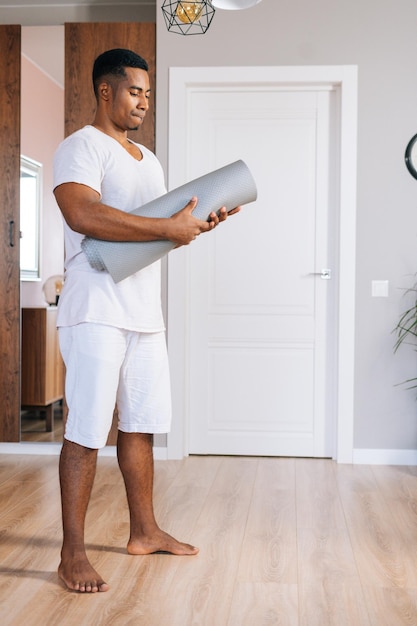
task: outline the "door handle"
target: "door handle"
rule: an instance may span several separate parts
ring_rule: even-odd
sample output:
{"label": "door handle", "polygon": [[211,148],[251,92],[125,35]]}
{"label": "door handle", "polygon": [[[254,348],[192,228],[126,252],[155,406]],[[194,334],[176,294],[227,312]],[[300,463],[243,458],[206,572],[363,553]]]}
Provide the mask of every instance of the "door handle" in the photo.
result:
{"label": "door handle", "polygon": [[10,220],[9,223],[9,247],[14,247],[15,243],[15,224],[14,220]]}
{"label": "door handle", "polygon": [[322,269],[321,272],[312,272],[308,275],[319,276],[324,280],[330,280],[331,278],[331,269],[325,268],[326,269]]}

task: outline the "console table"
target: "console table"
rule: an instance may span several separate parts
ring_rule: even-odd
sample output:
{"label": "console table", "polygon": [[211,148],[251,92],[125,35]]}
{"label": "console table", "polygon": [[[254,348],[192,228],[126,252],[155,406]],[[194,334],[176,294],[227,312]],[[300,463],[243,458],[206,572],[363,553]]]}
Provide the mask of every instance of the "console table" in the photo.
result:
{"label": "console table", "polygon": [[21,359],[21,408],[26,409],[44,409],[46,413],[46,429],[49,433],[53,430],[54,414],[54,403],[64,399],[64,365],[60,354],[56,324],[57,307],[53,306],[44,307],[22,308],[22,336]]}

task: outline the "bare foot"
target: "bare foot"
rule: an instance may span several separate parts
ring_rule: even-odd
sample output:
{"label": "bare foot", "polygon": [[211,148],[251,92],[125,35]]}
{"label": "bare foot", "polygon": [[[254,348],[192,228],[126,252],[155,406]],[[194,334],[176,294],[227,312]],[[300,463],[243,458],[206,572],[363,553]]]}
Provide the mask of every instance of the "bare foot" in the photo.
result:
{"label": "bare foot", "polygon": [[63,557],[58,569],[58,575],[67,587],[71,590],[86,593],[106,592],[110,587],[104,582],[90,564],[85,554],[81,554],[71,559],[64,559]]}
{"label": "bare foot", "polygon": [[199,549],[191,545],[184,543],[178,541],[168,534],[161,530],[158,530],[155,534],[150,537],[145,537],[131,538],[127,546],[128,553],[132,555],[145,555],[159,552],[163,552],[180,556],[187,556],[196,555],[199,551]]}

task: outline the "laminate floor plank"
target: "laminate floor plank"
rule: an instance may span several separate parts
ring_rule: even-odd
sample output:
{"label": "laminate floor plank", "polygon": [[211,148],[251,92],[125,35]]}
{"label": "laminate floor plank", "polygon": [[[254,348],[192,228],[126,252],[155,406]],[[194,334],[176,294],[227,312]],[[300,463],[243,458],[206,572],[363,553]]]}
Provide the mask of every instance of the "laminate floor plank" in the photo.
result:
{"label": "laminate floor plank", "polygon": [[236,586],[228,622],[224,626],[298,626],[298,586],[294,584],[284,584],[272,582],[264,583],[239,582]]}
{"label": "laminate floor plank", "polygon": [[40,536],[47,547],[51,545],[51,537],[44,532],[51,524],[60,525],[60,509],[58,492],[46,487],[34,489],[31,495],[24,498],[20,506],[16,503],[5,512],[0,521],[0,558],[2,565],[11,562],[16,563],[20,554],[29,548],[35,537]]}
{"label": "laminate floor plank", "polygon": [[[299,585],[299,626],[372,626],[369,620],[368,607],[365,601],[361,584],[332,582],[328,581],[324,583],[319,581],[308,586]],[[394,626],[400,626],[399,622]]]}
{"label": "laminate floor plank", "polygon": [[346,523],[339,495],[338,487],[334,473],[334,462],[326,459],[297,459],[295,463],[296,483],[297,528],[337,528],[346,529]]}
{"label": "laminate floor plank", "polygon": [[[159,525],[165,530],[180,540],[199,547],[198,538],[195,537],[194,528],[203,509],[207,504],[207,499],[215,481],[219,479],[219,473],[222,462],[221,457],[205,456],[191,456],[178,472],[168,488],[163,491],[156,484],[154,502],[155,512]],[[161,466],[166,462],[162,460],[157,466],[156,476]]]}
{"label": "laminate floor plank", "polygon": [[354,555],[347,530],[343,531],[331,528],[327,530],[307,529],[298,529],[298,583],[307,587],[319,581],[323,584],[335,582],[346,584],[353,583],[360,583]]}
{"label": "laminate floor plank", "polygon": [[350,537],[360,578],[363,585],[371,583],[373,586],[390,587],[388,586],[417,588],[417,568],[409,547],[403,537],[391,509],[375,479],[372,482],[374,488],[370,488],[369,476],[365,477],[364,487],[361,491],[358,482],[358,472],[354,472],[354,490],[349,484],[349,473],[345,470],[339,487],[343,504]]}
{"label": "laminate floor plank", "polygon": [[393,467],[375,466],[373,470],[378,486],[380,492],[381,492],[404,542],[408,549],[409,557],[417,564],[417,467]]}
{"label": "laminate floor plank", "polygon": [[417,501],[417,467],[413,466],[372,466],[372,472],[379,490],[386,498],[396,498],[401,497],[408,501]]}
{"label": "laminate floor plank", "polygon": [[[168,591],[168,599],[151,615],[153,624],[168,624],[172,626],[207,624],[227,624],[245,527],[252,496],[258,462],[257,458],[224,457],[221,462],[216,477],[197,522],[194,532],[201,553],[190,559],[178,558],[176,574]],[[179,598],[181,606],[179,610]]]}
{"label": "laminate floor plank", "polygon": [[4,454],[0,454],[0,488],[11,479],[23,482],[39,482],[43,483],[57,480],[58,458],[53,455],[48,456]]}
{"label": "laminate floor plank", "polygon": [[266,458],[259,463],[239,563],[237,578],[239,582],[297,584],[297,536],[295,494],[295,463],[293,459],[280,459]]}
{"label": "laminate floor plank", "polygon": [[392,587],[386,588],[371,586],[364,586],[364,593],[368,608],[371,626],[414,626],[417,622],[417,589],[400,589]]}

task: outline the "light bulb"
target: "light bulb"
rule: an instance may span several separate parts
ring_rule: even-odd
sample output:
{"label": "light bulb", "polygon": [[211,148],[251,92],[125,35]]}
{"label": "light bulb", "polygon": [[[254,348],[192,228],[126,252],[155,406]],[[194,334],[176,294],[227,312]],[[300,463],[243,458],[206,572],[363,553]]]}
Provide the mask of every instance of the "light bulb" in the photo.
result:
{"label": "light bulb", "polygon": [[198,1],[190,2],[183,1],[179,1],[177,5],[176,12],[178,19],[184,23],[189,24],[199,20],[201,16],[203,9],[203,3]]}

